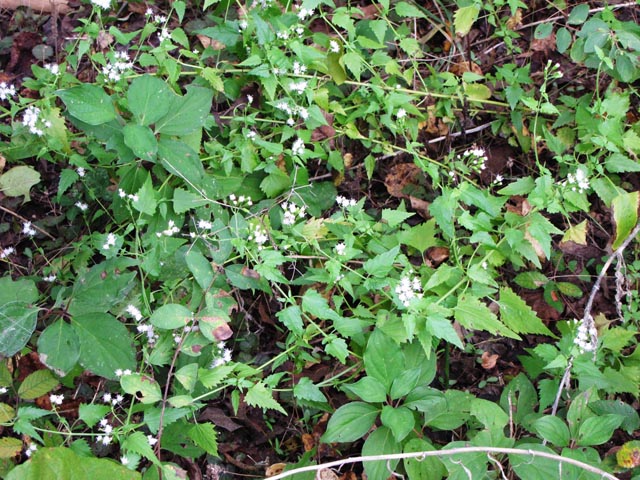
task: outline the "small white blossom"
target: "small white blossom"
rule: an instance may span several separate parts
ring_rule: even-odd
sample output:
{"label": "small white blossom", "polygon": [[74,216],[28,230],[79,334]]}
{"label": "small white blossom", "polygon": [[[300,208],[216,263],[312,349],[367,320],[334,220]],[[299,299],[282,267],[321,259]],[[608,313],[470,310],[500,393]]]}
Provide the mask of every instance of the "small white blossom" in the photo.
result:
{"label": "small white blossom", "polygon": [[580,193],[582,193],[590,188],[590,184],[587,173],[583,168],[578,168],[574,174],[570,173],[567,174],[567,180],[561,185],[570,187],[572,191],[577,191]]}
{"label": "small white blossom", "polygon": [[167,22],[167,17],[163,15],[155,15],[154,18],[154,22],[158,24],[163,24]]}
{"label": "small white blossom", "polygon": [[50,63],[52,64],[45,64],[44,67],[46,69],[54,75],[56,75],[56,77],[59,73],[59,65],[54,63]]}
{"label": "small white blossom", "polygon": [[129,304],[126,309],[126,312],[130,315],[137,321],[141,321],[143,317],[139,309],[135,306],[131,304]]}
{"label": "small white blossom", "polygon": [[304,218],[306,211],[306,207],[299,207],[293,203],[283,202],[281,206],[283,210],[283,218],[282,223],[285,225],[293,225],[297,219],[301,219]]}
{"label": "small white blossom", "polygon": [[42,136],[44,132],[42,129],[37,126],[39,119],[41,111],[40,109],[32,105],[25,110],[23,115],[22,124],[27,127],[28,127],[30,132],[38,136]]}
{"label": "small white blossom", "polygon": [[145,11],[145,16],[152,16],[153,14],[153,10],[151,8],[147,8],[146,13]]}
{"label": "small white blossom", "polygon": [[293,71],[294,75],[301,75],[307,72],[307,67],[299,62],[298,61],[294,61],[293,66]]}
{"label": "small white blossom", "polygon": [[0,387],[0,395],[7,393],[8,390],[7,387]]}
{"label": "small white blossom", "polygon": [[91,0],[91,3],[94,5],[99,7],[103,9],[109,9],[110,7],[111,1],[109,0]]}
{"label": "small white blossom", "polygon": [[77,173],[79,177],[84,177],[86,175],[86,171],[85,168],[81,167],[79,167],[76,169],[76,173]]}
{"label": "small white blossom", "polygon": [[150,446],[154,446],[157,444],[158,440],[151,435],[147,435],[148,442]]}
{"label": "small white blossom", "polygon": [[14,247],[7,247],[1,250],[0,253],[0,259],[4,259],[8,257],[10,255],[16,252]]}
{"label": "small white blossom", "polygon": [[32,226],[32,222],[28,221],[23,223],[23,228],[22,233],[26,235],[31,237],[35,236],[37,232],[36,231]]}
{"label": "small white blossom", "polygon": [[339,53],[340,51],[340,45],[334,40],[330,40],[329,46],[329,50],[334,53]]}
{"label": "small white blossom", "polygon": [[577,330],[576,336],[574,339],[574,343],[579,349],[581,353],[589,352],[593,352],[597,348],[598,338],[598,333],[596,327],[592,324],[590,328],[587,328],[585,322],[581,322]]}
{"label": "small white blossom", "polygon": [[120,459],[121,464],[126,466],[127,465],[129,464],[129,461],[128,457],[124,456],[121,456]]}
{"label": "small white blossom", "polygon": [[420,280],[417,276],[412,279],[408,276],[403,276],[395,289],[395,293],[397,294],[400,301],[407,308],[415,298],[422,298],[422,293],[420,293],[422,289]]}
{"label": "small white blossom", "polygon": [[28,447],[25,451],[25,455],[28,457],[32,457],[31,456],[38,448],[38,446],[32,443]]}
{"label": "small white blossom", "polygon": [[177,234],[180,230],[175,224],[174,220],[169,220],[168,223],[168,227],[164,231],[156,233],[157,237],[161,237],[162,235],[169,236],[173,236],[176,232]]}
{"label": "small white blossom", "polygon": [[53,394],[49,397],[51,404],[57,405],[61,405],[64,399],[64,395],[57,395]]}
{"label": "small white blossom", "polygon": [[197,224],[197,225],[199,229],[208,230],[212,229],[213,226],[211,222],[203,219],[200,219]]}
{"label": "small white blossom", "polygon": [[239,25],[240,32],[241,31],[246,30],[248,27],[248,22],[245,20],[241,20],[238,25]]}
{"label": "small white blossom", "polygon": [[124,398],[121,394],[117,394],[115,398],[112,399],[112,405],[116,405],[121,403],[124,399]]}
{"label": "small white blossom", "polygon": [[401,108],[397,110],[396,116],[398,120],[400,120],[405,118],[407,113],[405,109]]}
{"label": "small white blossom", "polygon": [[356,205],[357,204],[357,200],[353,199],[349,199],[343,196],[339,195],[336,198],[336,202],[340,207],[345,208],[352,207]]}
{"label": "small white blossom", "polygon": [[486,152],[482,147],[478,147],[474,145],[472,148],[468,149],[462,154],[457,156],[457,159],[463,161],[468,162],[469,166],[474,170],[479,173],[486,168],[486,163],[488,159]]}
{"label": "small white blossom", "polygon": [[336,253],[341,256],[345,255],[346,248],[346,244],[343,242],[339,242],[341,243],[336,244],[335,249]]}
{"label": "small white blossom", "polygon": [[120,198],[124,198],[127,197],[127,193],[122,189],[121,188],[118,190],[118,194]]}
{"label": "small white blossom", "polygon": [[278,31],[276,34],[277,38],[284,40],[290,39],[289,38],[289,32],[285,30],[281,30],[283,31]]}
{"label": "small white blossom", "polygon": [[88,209],[88,204],[80,201],[79,201],[75,203],[75,206],[80,210],[84,212],[85,211]]}
{"label": "small white blossom", "polygon": [[254,140],[256,138],[257,134],[255,131],[249,131],[246,135],[247,139],[252,140]]}
{"label": "small white blossom", "polygon": [[109,233],[107,236],[106,240],[102,247],[102,249],[107,250],[109,250],[111,247],[116,245],[117,238],[113,233]]}
{"label": "small white blossom", "polygon": [[260,225],[256,224],[251,229],[250,236],[249,234],[248,240],[254,242],[258,247],[258,249],[262,249],[264,244],[269,240],[266,230]]}
{"label": "small white blossom", "polygon": [[165,41],[170,39],[170,33],[168,29],[166,28],[162,28],[160,33],[158,35],[159,42],[161,43]]}
{"label": "small white blossom", "polygon": [[51,274],[43,278],[43,282],[44,281],[48,283],[51,283],[55,281],[57,277],[55,274]]}
{"label": "small white blossom", "polygon": [[295,140],[295,141],[292,147],[292,153],[293,155],[302,156],[305,152],[305,144],[303,140],[299,137]]}
{"label": "small white blossom", "polygon": [[103,394],[102,399],[104,403],[110,403],[112,399],[112,398],[111,394],[107,392],[108,393]]}
{"label": "small white blossom", "polygon": [[117,369],[115,370],[115,374],[117,377],[121,377],[123,374],[123,370],[121,369]]}
{"label": "small white blossom", "polygon": [[308,17],[314,14],[313,9],[307,9],[299,5],[297,15],[300,20],[304,20]]}
{"label": "small white blossom", "polygon": [[289,83],[289,90],[293,91],[299,94],[303,94],[306,89],[308,85],[308,81],[301,81],[297,82],[293,82]]}
{"label": "small white blossom", "polygon": [[8,98],[16,95],[16,91],[14,86],[5,82],[0,82],[0,100],[5,100]]}

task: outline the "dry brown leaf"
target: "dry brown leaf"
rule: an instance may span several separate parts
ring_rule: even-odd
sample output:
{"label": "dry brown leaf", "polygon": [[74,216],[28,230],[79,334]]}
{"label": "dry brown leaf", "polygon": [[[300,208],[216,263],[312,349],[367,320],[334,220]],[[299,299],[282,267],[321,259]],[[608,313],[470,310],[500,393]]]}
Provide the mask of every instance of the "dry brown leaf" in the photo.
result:
{"label": "dry brown leaf", "polygon": [[530,44],[530,48],[532,51],[543,52],[547,53],[556,49],[556,37],[554,33],[552,33],[546,37],[542,39],[537,39],[535,38],[531,40]]}
{"label": "dry brown leaf", "polygon": [[395,197],[404,198],[409,198],[403,191],[408,185],[418,185],[419,180],[422,175],[422,172],[418,166],[413,163],[401,163],[393,166],[385,178],[385,185],[389,194]]}
{"label": "dry brown leaf", "polygon": [[481,67],[477,63],[468,61],[459,61],[450,67],[449,71],[455,75],[462,76],[464,73],[469,72],[475,73],[479,75],[483,74]]}
{"label": "dry brown leaf", "polygon": [[267,477],[271,477],[279,474],[283,472],[287,465],[286,463],[276,463],[266,468],[265,472],[265,476]]}
{"label": "dry brown leaf", "polygon": [[494,368],[500,356],[497,354],[489,354],[491,353],[485,351],[481,356],[481,363],[482,367],[486,370],[490,370]]}
{"label": "dry brown leaf", "polygon": [[24,6],[38,12],[44,12],[49,13],[55,11],[55,12],[64,14],[69,12],[70,8],[68,4],[68,0],[2,0],[0,3],[0,7],[12,10]]}
{"label": "dry brown leaf", "polygon": [[208,48],[210,47],[214,50],[218,51],[222,50],[227,47],[225,44],[219,41],[207,36],[201,34],[197,34],[196,36],[204,48]]}
{"label": "dry brown leaf", "polygon": [[427,250],[426,255],[431,264],[432,267],[436,267],[448,259],[450,254],[448,247],[431,247]]}
{"label": "dry brown leaf", "polygon": [[413,196],[409,196],[411,208],[417,212],[421,216],[426,219],[430,219],[431,217],[429,210],[430,203],[426,201]]}
{"label": "dry brown leaf", "polygon": [[339,478],[332,470],[325,468],[324,469],[318,470],[315,477],[316,480],[339,480]]}
{"label": "dry brown leaf", "polygon": [[531,244],[536,254],[541,261],[546,260],[546,255],[543,248],[539,241],[532,236],[527,228],[524,234],[524,238]]}
{"label": "dry brown leaf", "polygon": [[312,449],[316,447],[316,443],[313,435],[306,433],[302,435],[302,439],[303,447],[305,452],[311,451]]}
{"label": "dry brown leaf", "polygon": [[441,117],[435,114],[435,105],[431,105],[426,108],[427,120],[419,123],[419,129],[424,131],[428,134],[435,136],[443,136],[449,134],[449,126],[445,123]]}
{"label": "dry brown leaf", "polygon": [[506,25],[509,30],[515,30],[520,26],[522,25],[522,11],[518,8],[513,16],[512,16],[507,20]]}

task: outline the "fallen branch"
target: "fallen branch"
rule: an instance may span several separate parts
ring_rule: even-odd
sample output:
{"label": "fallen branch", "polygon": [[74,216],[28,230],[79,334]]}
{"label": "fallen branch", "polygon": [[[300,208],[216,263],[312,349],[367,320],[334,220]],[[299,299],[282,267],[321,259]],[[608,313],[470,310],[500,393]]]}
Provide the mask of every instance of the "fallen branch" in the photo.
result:
{"label": "fallen branch", "polygon": [[27,7],[35,11],[50,13],[53,12],[62,13],[66,13],[70,11],[70,8],[68,4],[68,0],[0,0],[0,8],[4,8],[14,10],[20,7]]}
{"label": "fallen branch", "polygon": [[357,463],[369,461],[384,461],[414,458],[419,459],[430,457],[450,456],[458,454],[483,452],[481,453],[496,453],[526,455],[545,458],[554,460],[560,463],[564,463],[576,466],[582,469],[598,475],[609,480],[619,480],[617,477],[589,464],[570,458],[563,457],[556,454],[540,451],[528,449],[508,448],[486,447],[461,447],[445,450],[428,451],[418,452],[408,452],[396,454],[378,455],[354,457],[317,465],[312,465],[287,471],[277,475],[269,477],[270,480],[277,480],[289,477],[298,474],[306,472],[315,471],[336,467],[340,467],[347,464]]}

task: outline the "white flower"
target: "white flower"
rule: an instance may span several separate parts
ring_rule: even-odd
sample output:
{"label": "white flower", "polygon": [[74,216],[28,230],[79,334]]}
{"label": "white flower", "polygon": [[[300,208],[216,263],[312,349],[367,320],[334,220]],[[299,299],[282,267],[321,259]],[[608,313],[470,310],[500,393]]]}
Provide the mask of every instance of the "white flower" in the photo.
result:
{"label": "white flower", "polygon": [[405,118],[407,113],[405,109],[401,108],[397,110],[396,116],[398,120],[400,120],[404,118]]}
{"label": "white flower", "polygon": [[349,199],[343,196],[339,195],[336,198],[336,203],[341,207],[346,208],[355,206],[357,204],[357,200],[353,199]]}
{"label": "white flower", "polygon": [[174,234],[179,232],[180,230],[175,224],[174,220],[169,220],[168,223],[168,227],[164,231],[156,233],[157,237],[161,237],[162,235],[169,236],[173,236]]}
{"label": "white flower", "polygon": [[25,455],[28,457],[30,457],[34,451],[35,452],[38,448],[38,446],[32,443],[28,447],[25,451]]}
{"label": "white flower", "polygon": [[112,400],[112,405],[116,405],[121,403],[124,399],[124,398],[121,394],[117,394],[115,398],[113,399]]}
{"label": "white flower", "polygon": [[88,209],[88,204],[80,201],[79,201],[75,203],[75,206],[79,209],[84,212],[85,211]]}
{"label": "white flower", "polygon": [[127,193],[122,189],[121,188],[118,190],[118,194],[120,198],[124,198],[127,197]]}
{"label": "white flower", "polygon": [[501,174],[497,174],[495,177],[494,182],[497,184],[501,184],[503,182],[504,178]]}
{"label": "white flower", "polygon": [[308,17],[312,15],[313,15],[313,9],[307,9],[303,7],[299,6],[297,15],[300,20],[304,20]]}
{"label": "white flower", "polygon": [[109,0],[91,0],[91,3],[94,5],[99,7],[103,9],[109,9],[110,7],[111,1]]}
{"label": "white flower", "polygon": [[249,131],[246,136],[248,140],[254,140],[256,138],[257,134],[255,131]]}
{"label": "white flower", "polygon": [[153,14],[153,10],[151,8],[147,8],[146,13],[145,11],[145,16],[152,16]]}
{"label": "white flower", "polygon": [[115,370],[115,374],[117,377],[121,377],[123,374],[123,370],[121,369],[117,369]]}
{"label": "white flower", "polygon": [[59,395],[51,394],[49,398],[51,403],[52,404],[57,405],[61,405],[64,399],[64,395]]}
{"label": "white flower", "polygon": [[102,249],[107,250],[109,250],[111,247],[116,245],[117,238],[113,233],[109,233],[107,236],[106,240],[102,247]]}
{"label": "white flower", "polygon": [[292,147],[292,153],[293,155],[302,156],[305,152],[305,144],[303,140],[299,137],[298,137],[294,143]]}
{"label": "white flower", "polygon": [[283,219],[282,223],[285,225],[293,225],[296,221],[297,218],[304,218],[306,211],[306,207],[299,207],[293,203],[283,202],[281,206],[283,210]]}
{"label": "white flower", "polygon": [[104,403],[110,403],[112,399],[112,398],[111,394],[107,392],[108,393],[103,394],[102,399]]}
{"label": "white flower", "polygon": [[339,254],[340,256],[345,255],[346,248],[346,244],[343,242],[341,242],[337,244],[336,243],[335,250],[338,256]]}
{"label": "white flower", "polygon": [[43,278],[43,281],[50,283],[54,282],[56,279],[57,278],[55,274],[51,274]]}
{"label": "white flower", "polygon": [[28,236],[32,237],[36,234],[36,230],[32,227],[32,222],[28,221],[23,223],[23,228],[22,233]]}
{"label": "white flower", "polygon": [[81,167],[79,167],[76,169],[76,173],[77,173],[79,177],[84,177],[86,175],[86,171],[85,168]]}
{"label": "white flower", "polygon": [[126,309],[126,312],[130,315],[137,321],[141,321],[143,317],[139,309],[135,306],[131,304],[129,304]]}
{"label": "white flower", "polygon": [[16,252],[14,247],[7,247],[0,251],[0,259],[4,259],[8,257],[10,255]]}
{"label": "white flower", "polygon": [[329,50],[334,53],[339,53],[340,51],[340,45],[335,40],[331,40],[329,44]]}
{"label": "white flower", "polygon": [[56,77],[59,73],[59,65],[54,63],[50,63],[52,64],[45,64],[44,67],[46,69],[54,75],[56,75]]}
{"label": "white flower", "polygon": [[121,464],[126,466],[127,465],[129,464],[129,459],[125,456],[121,456],[120,459]]}
{"label": "white flower", "polygon": [[398,296],[398,298],[403,305],[407,308],[411,303],[411,301],[417,298],[422,298],[422,293],[420,293],[422,289],[420,280],[417,276],[412,279],[408,276],[403,276],[395,289],[395,292]]}
{"label": "white flower", "polygon": [[205,230],[209,230],[212,229],[212,224],[211,222],[206,220],[200,219],[197,224],[198,228]]}
{"label": "white flower", "polygon": [[469,166],[474,170],[479,173],[486,168],[486,163],[488,159],[486,152],[482,147],[478,147],[474,145],[472,148],[466,150],[462,155],[458,155],[457,159],[462,161],[469,162]]}
{"label": "white flower", "polygon": [[239,25],[240,32],[241,31],[246,30],[248,26],[248,22],[245,20],[241,20],[238,25]]}
{"label": "white flower", "polygon": [[161,43],[165,41],[170,39],[170,33],[168,29],[166,28],[162,28],[160,33],[158,35],[159,42]]}
{"label": "white flower", "polygon": [[290,90],[299,93],[297,94],[302,94],[308,86],[308,82],[306,81],[301,81],[297,82],[292,82],[288,85]]}
{"label": "white flower", "polygon": [[598,338],[598,333],[596,328],[593,324],[589,329],[583,321],[579,326],[577,330],[576,336],[574,339],[574,344],[577,345],[581,353],[589,352],[593,352],[597,348]]}
{"label": "white flower", "polygon": [[285,30],[281,31],[278,31],[276,34],[277,38],[284,40],[287,40],[289,37],[289,32]]}
{"label": "white flower", "polygon": [[16,95],[16,91],[14,86],[6,83],[7,82],[0,82],[0,100],[4,100],[8,98]]}
{"label": "white flower", "polygon": [[41,110],[35,106],[31,105],[25,111],[23,115],[22,124],[25,126],[29,127],[29,131],[33,134],[40,136],[42,136],[44,132],[39,128],[37,126]]}
{"label": "white flower", "polygon": [[151,435],[147,435],[148,442],[150,446],[153,446],[157,444],[158,440]]}
{"label": "white flower", "polygon": [[294,75],[300,75],[304,74],[307,70],[307,67],[299,62],[298,61],[294,61],[293,66],[293,71]]}
{"label": "white flower", "polygon": [[8,389],[5,387],[0,387],[0,395],[7,393]]}
{"label": "white flower", "polygon": [[163,24],[167,22],[167,17],[162,15],[155,15],[154,20],[155,23],[159,24]]}
{"label": "white flower", "polygon": [[260,225],[256,225],[251,228],[250,236],[249,234],[248,240],[254,242],[258,247],[258,249],[261,249],[265,243],[269,240],[266,230]]}
{"label": "white flower", "polygon": [[581,193],[590,188],[590,183],[586,171],[582,168],[578,168],[574,174],[570,173],[567,174],[567,180],[562,184],[571,187],[572,191],[577,191]]}

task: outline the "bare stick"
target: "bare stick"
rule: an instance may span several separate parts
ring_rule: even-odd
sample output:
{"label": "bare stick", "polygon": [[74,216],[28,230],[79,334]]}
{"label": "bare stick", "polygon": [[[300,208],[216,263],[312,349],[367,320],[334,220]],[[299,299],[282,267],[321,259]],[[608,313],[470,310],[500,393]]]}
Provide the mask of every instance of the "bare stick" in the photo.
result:
{"label": "bare stick", "polygon": [[68,0],[0,0],[0,8],[5,8],[13,10],[17,9],[19,7],[27,7],[33,10],[41,12],[51,12],[56,11],[59,13],[66,13],[70,11],[70,7],[68,5]]}
{"label": "bare stick", "polygon": [[461,447],[451,449],[443,450],[416,452],[408,452],[396,454],[377,455],[353,457],[331,462],[303,467],[287,471],[269,478],[269,480],[277,480],[289,477],[301,473],[343,466],[343,465],[370,461],[382,461],[415,458],[421,460],[427,457],[439,457],[450,456],[459,454],[483,452],[484,453],[494,453],[526,455],[534,457],[540,457],[554,460],[562,464],[571,464],[609,480],[619,480],[618,477],[598,468],[583,462],[551,453],[542,451],[528,449],[485,447]]}

